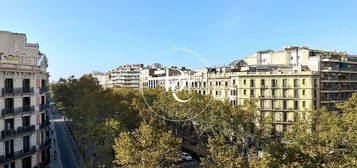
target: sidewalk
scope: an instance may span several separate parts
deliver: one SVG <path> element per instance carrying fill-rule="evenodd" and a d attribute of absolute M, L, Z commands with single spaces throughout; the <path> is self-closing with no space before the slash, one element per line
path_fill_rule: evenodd
<path fill-rule="evenodd" d="M 51 145 L 51 151 L 50 149 L 51 155 L 51 157 L 50 168 L 62 168 L 62 165 L 60 156 L 58 148 L 58 143 L 55 129 L 54 128 L 54 124 L 52 118 L 51 121 L 51 130 L 53 130 L 52 140 L 54 137 L 56 140 L 54 145 L 53 141 Z M 56 159 L 54 161 L 53 158 L 53 153 L 55 149 L 57 153 Z"/>

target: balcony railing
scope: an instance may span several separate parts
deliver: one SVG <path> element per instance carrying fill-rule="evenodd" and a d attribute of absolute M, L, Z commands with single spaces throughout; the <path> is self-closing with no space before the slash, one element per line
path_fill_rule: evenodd
<path fill-rule="evenodd" d="M 34 88 L 32 87 L 28 88 L 24 88 L 20 87 L 22 88 L 3 88 L 2 90 L 2 94 L 3 96 L 10 95 L 14 95 L 29 94 L 33 94 L 34 92 Z"/>
<path fill-rule="evenodd" d="M 47 87 L 41 87 L 40 90 L 40 94 L 47 93 L 49 90 L 49 88 Z"/>
<path fill-rule="evenodd" d="M 50 145 L 51 145 L 51 139 L 50 138 L 46 140 L 42 143 L 41 143 L 39 148 L 41 149 L 39 150 L 42 150 L 46 148 Z"/>
<path fill-rule="evenodd" d="M 34 146 L 30 147 L 30 148 L 26 150 L 22 150 L 0 156 L 0 163 L 4 163 L 9 161 L 12 160 L 17 159 L 22 157 L 36 152 L 36 146 Z"/>
<path fill-rule="evenodd" d="M 40 111 L 42 111 L 46 110 L 50 108 L 50 105 L 48 104 L 40 104 Z"/>
<path fill-rule="evenodd" d="M 2 109 L 1 116 L 3 117 L 11 115 L 19 115 L 25 113 L 34 112 L 35 110 L 35 106 L 23 106 L 25 107 L 13 108 L 6 108 Z"/>
<path fill-rule="evenodd" d="M 30 132 L 35 131 L 35 125 L 30 125 L 32 126 L 20 127 L 16 128 L 18 129 L 6 129 L 1 132 L 1 137 L 4 139 L 8 137 L 12 137 L 22 134 Z"/>

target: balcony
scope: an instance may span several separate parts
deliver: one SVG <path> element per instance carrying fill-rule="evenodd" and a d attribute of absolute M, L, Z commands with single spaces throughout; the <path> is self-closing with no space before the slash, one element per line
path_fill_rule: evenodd
<path fill-rule="evenodd" d="M 23 106 L 25 107 L 13 108 L 6 108 L 2 109 L 1 116 L 2 117 L 17 115 L 19 115 L 31 113 L 35 111 L 35 106 Z"/>
<path fill-rule="evenodd" d="M 3 88 L 2 91 L 2 96 L 18 95 L 28 94 L 32 94 L 34 93 L 34 89 L 33 87 L 29 88 L 24 88 L 20 87 L 22 88 Z"/>
<path fill-rule="evenodd" d="M 42 87 L 38 90 L 40 90 L 40 94 L 43 94 L 48 92 L 49 90 L 49 88 L 47 87 Z"/>
<path fill-rule="evenodd" d="M 44 142 L 40 144 L 39 149 L 42 150 L 46 148 L 51 145 L 51 139 L 50 138 L 44 141 Z"/>
<path fill-rule="evenodd" d="M 18 129 L 6 129 L 1 132 L 1 138 L 4 139 L 5 139 L 9 137 L 13 137 L 23 134 L 35 131 L 35 125 L 30 125 L 32 126 L 20 127 L 16 128 Z"/>
<path fill-rule="evenodd" d="M 40 104 L 40 111 L 42 111 L 46 110 L 50 108 L 50 105 L 48 104 Z"/>
<path fill-rule="evenodd" d="M 25 150 L 23 150 L 17 151 L 12 153 L 0 156 L 0 164 L 13 160 L 20 158 L 27 155 L 32 154 L 36 152 L 36 146 L 33 146 Z"/>

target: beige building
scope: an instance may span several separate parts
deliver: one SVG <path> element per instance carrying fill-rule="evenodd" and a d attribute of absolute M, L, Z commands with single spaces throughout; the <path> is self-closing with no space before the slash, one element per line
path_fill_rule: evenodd
<path fill-rule="evenodd" d="M 0 129 L 1 133 L 0 142 L 0 167 L 9 168 L 20 167 L 25 168 L 29 168 L 45 166 L 49 164 L 50 158 L 49 148 L 51 143 L 49 128 L 49 124 L 48 111 L 49 105 L 47 101 L 48 95 L 48 81 L 49 75 L 46 71 L 47 67 L 47 59 L 45 55 L 40 52 L 38 44 L 28 43 L 25 34 L 0 31 L 0 86 L 1 90 L 0 101 L 1 112 L 0 119 Z"/>
<path fill-rule="evenodd" d="M 295 72 L 288 71 L 286 72 L 240 72 L 233 76 L 232 75 L 232 80 L 236 80 L 237 84 L 232 89 L 230 100 L 233 104 L 243 104 L 245 100 L 256 99 L 260 114 L 267 117 L 269 116 L 275 129 L 272 131 L 282 131 L 286 129 L 288 124 L 294 121 L 294 117 L 299 116 L 297 117 L 305 118 L 305 114 L 311 109 L 319 106 L 319 88 L 318 84 L 319 80 L 319 75 L 315 72 L 307 71 L 295 73 Z"/>
<path fill-rule="evenodd" d="M 206 68 L 202 70 L 193 72 L 190 76 L 187 89 L 194 90 L 201 94 L 208 94 L 217 99 L 230 101 L 232 105 L 244 104 L 244 101 L 253 99 L 257 100 L 258 114 L 270 117 L 273 127 L 272 133 L 278 133 L 284 131 L 291 122 L 293 122 L 295 117 L 304 118 L 310 109 L 317 109 L 324 106 L 331 110 L 337 110 L 334 104 L 345 101 L 357 90 L 357 56 L 347 54 L 343 52 L 334 52 L 312 49 L 305 47 L 299 47 L 289 46 L 280 51 L 276 51 L 270 50 L 260 51 L 246 57 L 242 60 L 233 62 L 225 67 Z M 149 75 L 150 81 L 160 81 L 157 75 Z"/>

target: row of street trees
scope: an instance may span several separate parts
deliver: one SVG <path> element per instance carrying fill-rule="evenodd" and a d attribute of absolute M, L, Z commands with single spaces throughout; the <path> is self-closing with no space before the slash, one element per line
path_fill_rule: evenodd
<path fill-rule="evenodd" d="M 200 167 L 226 167 L 230 168 L 241 167 L 349 167 L 357 167 L 357 129 L 357 95 L 353 95 L 350 101 L 338 105 L 342 112 L 331 112 L 324 109 L 311 111 L 307 120 L 298 120 L 292 124 L 282 136 L 274 136 L 270 134 L 270 127 L 269 120 L 257 114 L 256 102 L 253 100 L 239 106 L 232 106 L 227 102 L 212 99 L 206 95 L 202 95 L 187 91 L 181 92 L 177 95 L 183 99 L 193 98 L 190 102 L 184 103 L 177 102 L 170 94 L 159 89 L 145 90 L 143 94 L 140 91 L 126 88 L 115 88 L 105 89 L 101 88 L 97 81 L 88 74 L 78 79 L 72 77 L 68 79 L 61 79 L 58 83 L 50 85 L 56 108 L 63 112 L 85 159 L 83 167 L 146 167 L 150 168 L 163 167 L 179 167 L 180 153 L 184 144 L 194 144 L 204 151 Z"/>

